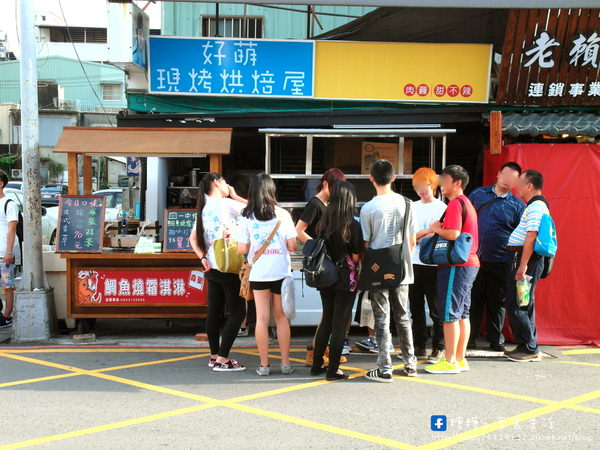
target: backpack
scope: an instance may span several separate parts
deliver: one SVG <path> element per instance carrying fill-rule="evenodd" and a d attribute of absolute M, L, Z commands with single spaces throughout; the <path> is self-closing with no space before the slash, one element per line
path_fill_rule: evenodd
<path fill-rule="evenodd" d="M 317 289 L 322 289 L 330 287 L 337 283 L 339 278 L 339 272 L 337 267 L 328 255 L 324 239 L 310 239 L 305 243 L 302 251 L 303 255 L 302 270 L 306 278 L 306 284 Z"/>
<path fill-rule="evenodd" d="M 18 214 L 18 218 L 16 230 L 16 236 L 18 239 L 19 248 L 22 256 L 22 248 L 24 232 L 24 223 L 23 216 L 17 204 Z M 11 199 L 7 199 L 4 206 L 4 213 L 7 217 L 7 209 L 9 202 L 15 202 Z"/>
<path fill-rule="evenodd" d="M 548 214 L 544 214 L 541 219 L 537 237 L 534 246 L 534 252 L 541 256 L 544 261 L 544 267 L 540 278 L 546 278 L 552 271 L 558 246 L 556 228 L 552 217 Z M 535 196 L 529 201 L 528 205 L 529 205 L 538 200 L 544 202 L 549 208 L 549 205 L 544 196 Z"/>

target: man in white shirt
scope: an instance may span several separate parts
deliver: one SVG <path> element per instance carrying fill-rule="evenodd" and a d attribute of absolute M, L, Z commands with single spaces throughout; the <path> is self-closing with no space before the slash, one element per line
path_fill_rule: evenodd
<path fill-rule="evenodd" d="M 15 266 L 16 258 L 20 257 L 19 244 L 16 234 L 17 225 L 19 217 L 19 208 L 15 201 L 7 198 L 4 193 L 4 188 L 9 181 L 6 173 L 0 170 L 0 256 L 1 276 L 0 282 L 5 296 L 5 303 L 4 308 L 0 317 L 0 329 L 12 326 L 12 316 L 15 282 Z"/>

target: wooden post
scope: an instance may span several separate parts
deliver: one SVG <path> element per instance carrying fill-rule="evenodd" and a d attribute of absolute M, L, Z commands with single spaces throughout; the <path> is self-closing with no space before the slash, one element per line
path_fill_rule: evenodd
<path fill-rule="evenodd" d="M 222 175 L 222 156 L 220 155 L 210 155 L 210 171 L 214 173 L 217 173 Z"/>
<path fill-rule="evenodd" d="M 91 195 L 92 191 L 92 156 L 83 155 L 83 195 Z"/>
<path fill-rule="evenodd" d="M 490 116 L 490 152 L 492 155 L 501 154 L 502 146 L 502 111 L 491 111 Z"/>
<path fill-rule="evenodd" d="M 78 166 L 78 154 L 74 153 L 68 153 L 68 195 L 78 195 L 78 183 L 79 179 Z"/>

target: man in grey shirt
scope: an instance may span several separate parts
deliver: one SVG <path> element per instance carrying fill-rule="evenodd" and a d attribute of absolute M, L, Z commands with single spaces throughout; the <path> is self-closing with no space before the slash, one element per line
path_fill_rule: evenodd
<path fill-rule="evenodd" d="M 360 215 L 362 229 L 366 248 L 380 249 L 403 243 L 406 238 L 409 245 L 404 245 L 402 259 L 405 277 L 396 289 L 374 289 L 369 291 L 375 322 L 375 329 L 378 346 L 377 368 L 367 371 L 366 378 L 381 382 L 392 382 L 392 364 L 389 350 L 391 341 L 390 324 L 390 307 L 394 315 L 405 366 L 404 370 L 407 376 L 416 376 L 416 359 L 414 352 L 409 309 L 408 285 L 413 283 L 413 272 L 411 258 L 416 242 L 416 227 L 410 207 L 408 211 L 407 226 L 404 230 L 404 220 L 406 212 L 406 202 L 403 196 L 392 191 L 392 184 L 395 179 L 394 169 L 390 161 L 380 160 L 372 165 L 370 179 L 378 194 L 362 207 Z"/>

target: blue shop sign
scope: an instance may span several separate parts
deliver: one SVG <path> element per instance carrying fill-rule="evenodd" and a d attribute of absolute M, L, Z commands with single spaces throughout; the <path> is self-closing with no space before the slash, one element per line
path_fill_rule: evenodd
<path fill-rule="evenodd" d="M 270 97 L 312 97 L 314 90 L 314 41 L 252 40 L 248 39 L 202 38 L 150 37 L 149 92 L 155 94 L 188 95 L 216 95 Z"/>

